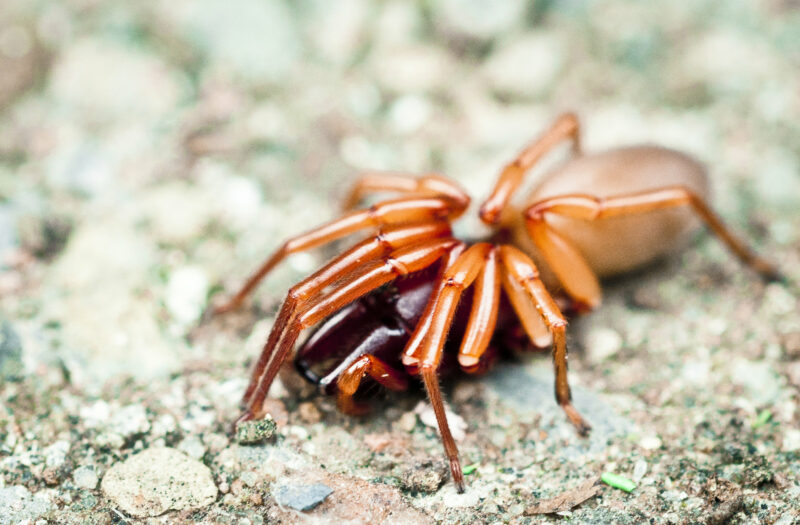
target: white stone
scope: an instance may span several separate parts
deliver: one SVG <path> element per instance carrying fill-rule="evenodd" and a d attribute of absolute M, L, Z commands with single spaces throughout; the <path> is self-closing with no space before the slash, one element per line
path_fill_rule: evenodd
<path fill-rule="evenodd" d="M 108 448 L 116 450 L 122 448 L 126 442 L 123 436 L 116 432 L 105 431 L 107 432 L 102 432 L 95 437 L 94 442 L 95 445 L 102 448 Z"/>
<path fill-rule="evenodd" d="M 113 413 L 110 421 L 109 428 L 125 438 L 138 434 L 146 433 L 150 430 L 150 426 L 144 406 L 139 404 L 132 404 L 121 408 Z"/>
<path fill-rule="evenodd" d="M 538 31 L 527 36 L 512 40 L 509 44 L 502 46 L 491 56 L 483 67 L 482 73 L 487 82 L 496 90 L 525 98 L 537 97 L 550 89 L 563 66 L 565 44 L 556 36 L 543 31 Z"/>
<path fill-rule="evenodd" d="M 431 105 L 427 98 L 416 95 L 406 95 L 397 99 L 392 105 L 389 112 L 389 119 L 394 131 L 401 134 L 409 134 L 415 132 L 426 123 L 432 111 Z"/>
<path fill-rule="evenodd" d="M 785 452 L 791 452 L 795 451 L 800 450 L 800 430 L 796 429 L 787 429 L 784 433 L 783 437 L 781 450 Z"/>
<path fill-rule="evenodd" d="M 756 405 L 772 404 L 780 394 L 780 380 L 769 362 L 763 361 L 753 361 L 742 358 L 734 358 L 731 367 L 731 379 L 733 383 L 745 388 L 745 396 L 750 403 Z"/>
<path fill-rule="evenodd" d="M 525 19 L 525 10 L 528 4 L 523 0 L 442 0 L 432 4 L 435 14 L 435 20 L 447 30 L 462 35 L 479 39 L 488 39 L 508 33 L 512 28 L 522 25 Z"/>
<path fill-rule="evenodd" d="M 61 467 L 65 462 L 71 444 L 67 441 L 61 440 L 55 442 L 43 450 L 43 453 L 45 457 L 45 463 L 47 467 L 56 468 Z"/>
<path fill-rule="evenodd" d="M 639 444 L 640 447 L 646 450 L 655 450 L 661 447 L 662 443 L 661 439 L 656 435 L 648 435 L 650 436 L 645 436 L 640 439 Z"/>
<path fill-rule="evenodd" d="M 0 524 L 16 524 L 31 523 L 40 516 L 48 512 L 52 507 L 52 503 L 45 497 L 39 493 L 32 495 L 24 486 L 11 486 L 4 488 L 0 488 Z"/>
<path fill-rule="evenodd" d="M 646 474 L 648 469 L 648 463 L 644 460 L 638 460 L 634 466 L 633 477 L 632 475 L 633 480 L 637 482 L 641 481 Z"/>
<path fill-rule="evenodd" d="M 105 400 L 98 400 L 93 403 L 81 407 L 79 414 L 84 424 L 88 428 L 96 428 L 105 424 L 109 421 L 111 414 L 111 407 Z"/>
<path fill-rule="evenodd" d="M 445 413 L 453 438 L 457 441 L 463 441 L 468 426 L 462 417 L 450 411 L 449 407 L 445 406 Z M 419 417 L 420 421 L 427 426 L 439 430 L 435 413 L 432 406 L 428 402 L 422 401 L 415 407 L 414 411 Z"/>
<path fill-rule="evenodd" d="M 188 325 L 197 321 L 202 313 L 206 303 L 206 296 L 209 284 L 208 277 L 202 268 L 195 266 L 184 266 L 173 271 L 169 278 L 166 293 L 165 303 L 174 320 L 183 325 Z"/>
<path fill-rule="evenodd" d="M 588 357 L 594 363 L 599 363 L 615 355 L 622 348 L 623 340 L 620 334 L 612 329 L 604 327 L 593 328 L 587 335 L 586 344 Z"/>
<path fill-rule="evenodd" d="M 695 361 L 693 360 L 685 363 L 682 369 L 681 376 L 689 383 L 696 385 L 702 385 L 707 384 L 709 375 L 711 371 L 711 361 Z"/>
<path fill-rule="evenodd" d="M 221 207 L 219 214 L 225 221 L 229 225 L 236 229 L 241 230 L 252 226 L 263 203 L 263 198 L 261 189 L 253 179 L 239 176 L 231 175 L 226 178 L 226 182 L 219 200 Z"/>
<path fill-rule="evenodd" d="M 124 511 L 136 517 L 148 517 L 157 516 L 169 510 L 184 510 L 200 508 L 212 504 L 217 497 L 217 488 L 213 481 L 211 471 L 203 464 L 171 448 L 156 448 L 146 450 L 129 458 L 125 461 L 114 465 L 103 478 L 101 485 L 104 494 Z"/>
<path fill-rule="evenodd" d="M 160 414 L 153 422 L 151 426 L 151 435 L 154 437 L 162 437 L 177 430 L 177 423 L 174 417 L 170 414 Z"/>
<path fill-rule="evenodd" d="M 190 457 L 198 460 L 202 459 L 206 451 L 206 448 L 200 438 L 194 435 L 190 435 L 183 439 L 177 446 L 178 450 L 182 451 Z"/>
<path fill-rule="evenodd" d="M 374 62 L 375 75 L 379 83 L 384 87 L 394 92 L 403 93 L 430 91 L 437 89 L 447 83 L 452 77 L 454 66 L 452 58 L 446 51 L 439 47 L 418 44 L 394 47 L 389 51 L 383 50 L 375 55 Z"/>
<path fill-rule="evenodd" d="M 94 467 L 90 466 L 80 466 L 73 473 L 73 480 L 76 486 L 88 490 L 93 490 L 97 487 L 98 477 Z"/>
<path fill-rule="evenodd" d="M 477 490 L 468 490 L 461 494 L 455 491 L 454 485 L 450 483 L 441 490 L 444 494 L 442 500 L 445 506 L 454 508 L 473 507 L 479 503 L 481 499 L 481 493 Z"/>

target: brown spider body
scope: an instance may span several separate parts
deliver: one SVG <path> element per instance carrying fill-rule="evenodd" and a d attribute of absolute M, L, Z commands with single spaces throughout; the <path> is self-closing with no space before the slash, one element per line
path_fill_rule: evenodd
<path fill-rule="evenodd" d="M 321 322 L 294 354 L 295 367 L 300 374 L 326 394 L 336 394 L 336 380 L 360 355 L 371 354 L 402 371 L 400 357 L 429 300 L 435 286 L 436 266 L 399 279 L 390 285 L 360 298 Z M 613 196 L 629 190 L 640 192 L 667 186 L 686 186 L 705 198 L 708 194 L 708 179 L 705 169 L 691 158 L 679 152 L 655 146 L 635 146 L 572 159 L 542 177 L 526 199 L 528 206 L 552 196 L 575 194 L 587 188 L 600 188 L 594 194 L 601 197 Z M 590 222 L 561 217 L 552 227 L 576 246 L 599 277 L 606 277 L 630 271 L 674 250 L 700 223 L 688 210 L 680 208 L 653 211 L 646 215 L 629 215 L 597 222 Z M 508 220 L 492 238 L 512 238 L 536 263 L 549 290 L 556 291 L 559 287 L 557 279 L 531 240 L 519 209 L 509 206 Z M 439 375 L 444 377 L 455 368 L 455 357 L 467 323 L 473 295 L 467 291 L 460 301 L 446 343 Z M 492 340 L 508 342 L 519 326 L 509 306 L 504 300 Z M 496 354 L 492 352 L 468 373 L 487 371 Z"/>
<path fill-rule="evenodd" d="M 601 302 L 599 278 L 632 270 L 672 250 L 701 219 L 739 258 L 768 280 L 780 277 L 776 269 L 731 233 L 707 204 L 708 184 L 704 167 L 684 154 L 654 146 L 636 146 L 590 155 L 581 155 L 577 118 L 567 113 L 503 170 L 491 194 L 480 208 L 480 219 L 495 230 L 488 240 L 469 245 L 453 237 L 450 224 L 467 210 L 470 198 L 453 182 L 436 175 L 417 177 L 394 174 L 369 174 L 359 180 L 345 206 L 352 210 L 366 195 L 381 192 L 400 193 L 400 198 L 380 201 L 368 208 L 354 211 L 286 242 L 217 313 L 235 309 L 264 276 L 287 255 L 322 245 L 364 229 L 375 233 L 338 256 L 289 291 L 255 367 L 243 399 L 245 410 L 240 421 L 263 416 L 262 404 L 273 381 L 304 329 L 320 326 L 296 353 L 296 366 L 303 375 L 327 392 L 336 392 L 341 410 L 358 414 L 364 407 L 353 399 L 367 379 L 391 390 L 406 390 L 410 375 L 419 375 L 431 399 L 456 488 L 461 492 L 464 483 L 455 442 L 450 432 L 437 375 L 451 363 L 468 372 L 484 371 L 491 363 L 505 334 L 520 326 L 535 347 L 552 346 L 555 375 L 555 398 L 581 436 L 591 427 L 572 405 L 567 373 L 566 320 L 553 295 L 562 296 L 577 310 L 591 310 Z M 509 204 L 527 173 L 554 145 L 571 140 L 575 157 L 541 178 L 520 209 Z"/>
<path fill-rule="evenodd" d="M 412 376 L 406 373 L 400 359 L 403 351 L 420 319 L 435 287 L 439 267 L 435 266 L 407 276 L 356 300 L 320 323 L 295 352 L 294 362 L 297 372 L 324 394 L 337 395 L 337 380 L 350 365 L 364 355 L 372 355 L 402 373 L 407 382 Z M 509 304 L 504 300 L 499 307 L 497 322 L 492 340 L 492 347 L 468 373 L 480 373 L 489 369 L 500 349 L 525 347 L 525 341 L 521 337 L 520 327 Z M 473 299 L 472 293 L 468 291 L 459 302 L 438 373 L 442 378 L 457 370 L 457 350 L 467 325 L 469 312 Z M 359 393 L 367 392 L 375 381 L 360 387 Z M 361 412 L 363 405 L 353 404 L 350 412 Z"/>

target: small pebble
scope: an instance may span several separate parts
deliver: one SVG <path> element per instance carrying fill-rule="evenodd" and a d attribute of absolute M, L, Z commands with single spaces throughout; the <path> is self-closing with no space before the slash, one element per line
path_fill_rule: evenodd
<path fill-rule="evenodd" d="M 305 422 L 309 424 L 317 423 L 323 418 L 321 413 L 314 403 L 310 402 L 304 402 L 299 405 L 298 410 L 301 419 Z"/>
<path fill-rule="evenodd" d="M 206 448 L 200 438 L 194 435 L 190 435 L 185 438 L 177 445 L 177 449 L 183 452 L 194 459 L 202 459 L 206 451 Z"/>
<path fill-rule="evenodd" d="M 13 380 L 21 377 L 23 370 L 21 341 L 9 322 L 2 320 L 0 323 L 0 383 L 6 380 Z"/>
<path fill-rule="evenodd" d="M 80 416 L 84 424 L 88 428 L 96 428 L 106 423 L 109 419 L 111 415 L 111 407 L 106 401 L 98 400 L 80 408 Z"/>
<path fill-rule="evenodd" d="M 449 424 L 451 433 L 455 441 L 460 441 L 464 439 L 468 426 L 462 417 L 450 411 L 449 407 L 445 407 L 445 414 Z M 438 430 L 438 423 L 432 406 L 426 402 L 421 402 L 415 407 L 414 412 L 419 415 L 420 421 L 427 426 Z"/>
<path fill-rule="evenodd" d="M 270 415 L 267 415 L 265 419 L 246 421 L 237 425 L 236 432 L 236 439 L 239 444 L 255 444 L 267 440 L 273 436 L 276 429 L 276 424 Z"/>
<path fill-rule="evenodd" d="M 102 432 L 95 437 L 94 442 L 95 445 L 101 448 L 120 449 L 125 445 L 125 438 L 116 432 Z"/>
<path fill-rule="evenodd" d="M 784 432 L 781 450 L 785 452 L 792 452 L 800 450 L 800 430 L 796 429 L 789 429 Z"/>
<path fill-rule="evenodd" d="M 595 363 L 599 363 L 617 354 L 622 347 L 623 341 L 619 333 L 612 329 L 600 327 L 591 330 L 588 334 L 586 339 L 587 353 L 591 362 Z"/>
<path fill-rule="evenodd" d="M 421 493 L 432 493 L 437 491 L 447 478 L 448 468 L 446 464 L 442 461 L 434 461 L 429 459 L 424 461 L 413 464 L 402 471 L 400 475 L 400 479 L 401 487 L 407 491 Z"/>
<path fill-rule="evenodd" d="M 148 517 L 157 516 L 169 510 L 184 510 L 200 508 L 212 504 L 217 497 L 217 488 L 213 481 L 210 469 L 201 463 L 172 448 L 152 448 L 146 450 L 112 466 L 103 478 L 101 487 L 105 496 L 127 513 L 136 517 Z"/>
<path fill-rule="evenodd" d="M 387 448 L 392 442 L 392 438 L 391 434 L 385 433 L 383 434 L 368 434 L 364 436 L 364 442 L 371 451 L 375 452 L 380 452 Z"/>
<path fill-rule="evenodd" d="M 258 481 L 259 477 L 257 473 L 253 471 L 246 471 L 241 474 L 240 479 L 242 483 L 248 487 L 254 487 Z"/>
<path fill-rule="evenodd" d="M 198 267 L 188 266 L 175 270 L 170 276 L 166 292 L 165 304 L 173 318 L 182 325 L 195 323 L 202 313 L 205 303 L 208 286 L 208 279 L 204 270 Z"/>
<path fill-rule="evenodd" d="M 280 485 L 273 490 L 273 495 L 277 503 L 281 506 L 290 508 L 301 511 L 307 511 L 312 509 L 324 501 L 333 491 L 331 488 L 323 484 L 303 485 Z"/>
<path fill-rule="evenodd" d="M 59 468 L 65 463 L 67 455 L 69 451 L 70 445 L 69 441 L 60 440 L 45 448 L 43 451 L 45 458 L 45 463 L 47 467 L 54 468 Z"/>
<path fill-rule="evenodd" d="M 731 378 L 733 383 L 744 387 L 746 396 L 749 401 L 758 405 L 766 405 L 774 403 L 781 393 L 780 382 L 771 363 L 764 360 L 749 360 L 739 357 L 731 360 Z"/>
<path fill-rule="evenodd" d="M 781 334 L 780 339 L 781 345 L 787 358 L 792 359 L 800 359 L 800 331 L 792 331 L 792 332 Z"/>
<path fill-rule="evenodd" d="M 648 465 L 646 461 L 642 460 L 638 460 L 634 465 L 633 476 L 633 480 L 637 482 L 641 481 L 646 474 L 648 469 Z"/>
<path fill-rule="evenodd" d="M 564 66 L 566 56 L 564 42 L 555 34 L 551 34 L 544 30 L 540 30 L 526 36 L 511 40 L 506 44 L 497 46 L 482 68 L 485 79 L 496 91 L 521 97 L 531 97 L 545 93 Z"/>
<path fill-rule="evenodd" d="M 139 404 L 133 404 L 123 407 L 111 415 L 110 428 L 124 438 L 128 438 L 134 435 L 146 433 L 150 430 L 150 426 L 144 406 Z"/>
<path fill-rule="evenodd" d="M 399 418 L 396 424 L 399 430 L 409 433 L 413 431 L 416 426 L 417 422 L 417 415 L 413 412 L 406 412 Z"/>
<path fill-rule="evenodd" d="M 642 438 L 639 442 L 640 447 L 646 450 L 655 450 L 661 447 L 662 443 L 661 439 L 655 435 L 650 435 Z"/>
<path fill-rule="evenodd" d="M 37 518 L 51 509 L 52 505 L 46 498 L 38 494 L 32 495 L 24 486 L 9 486 L 11 487 L 0 488 L 0 524 L 5 524 L 30 523 Z"/>
<path fill-rule="evenodd" d="M 786 374 L 788 378 L 790 383 L 796 387 L 800 387 L 800 360 L 795 362 L 789 363 L 786 367 Z"/>
<path fill-rule="evenodd" d="M 77 487 L 88 490 L 93 490 L 96 488 L 98 481 L 98 477 L 93 466 L 80 466 L 73 473 L 73 481 Z"/>
<path fill-rule="evenodd" d="M 463 493 L 459 494 L 452 485 L 441 490 L 444 491 L 443 502 L 446 507 L 459 508 L 470 507 L 474 507 L 480 502 L 481 498 L 479 491 L 475 490 L 467 490 Z"/>

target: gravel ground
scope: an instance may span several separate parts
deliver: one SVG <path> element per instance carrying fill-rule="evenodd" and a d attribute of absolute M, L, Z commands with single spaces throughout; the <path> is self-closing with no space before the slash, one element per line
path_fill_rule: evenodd
<path fill-rule="evenodd" d="M 0 523 L 547 523 L 567 519 L 575 523 L 800 523 L 800 316 L 798 312 L 800 261 L 800 12 L 791 0 L 670 2 L 571 1 L 320 2 L 178 0 L 159 2 L 10 0 L 0 11 Z M 211 297 L 231 292 L 281 239 L 338 214 L 338 202 L 360 170 L 440 171 L 458 180 L 476 196 L 483 195 L 504 163 L 564 109 L 581 115 L 587 151 L 631 142 L 655 142 L 692 153 L 711 167 L 716 207 L 729 223 L 784 269 L 788 282 L 764 285 L 708 235 L 700 235 L 689 249 L 634 275 L 607 284 L 602 308 L 570 324 L 571 374 L 577 405 L 595 426 L 590 439 L 577 438 L 553 400 L 549 358 L 538 354 L 501 365 L 485 377 L 445 384 L 469 486 L 464 495 L 455 494 L 421 392 L 378 397 L 373 415 L 358 419 L 339 415 L 331 398 L 316 397 L 289 375 L 274 389 L 268 408 L 274 420 L 238 438 L 229 431 L 248 372 L 286 288 L 334 252 L 294 256 L 269 278 L 242 312 L 200 323 Z M 631 493 L 591 482 L 613 472 L 637 483 Z"/>

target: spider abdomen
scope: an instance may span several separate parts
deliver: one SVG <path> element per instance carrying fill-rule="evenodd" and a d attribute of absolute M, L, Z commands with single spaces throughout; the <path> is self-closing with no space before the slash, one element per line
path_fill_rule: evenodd
<path fill-rule="evenodd" d="M 706 201 L 710 193 L 706 169 L 699 162 L 683 153 L 657 146 L 641 145 L 581 156 L 570 160 L 544 176 L 536 186 L 527 200 L 527 205 L 552 197 L 575 194 L 588 194 L 601 199 L 674 187 L 684 187 Z M 550 227 L 572 243 L 584 256 L 592 269 L 600 278 L 628 272 L 675 250 L 701 223 L 690 208 L 685 206 L 654 210 L 646 213 L 624 215 L 593 221 L 559 215 L 547 216 L 547 222 Z M 514 239 L 529 252 L 530 238 L 522 226 Z M 539 257 L 535 257 L 540 266 L 545 265 Z"/>

